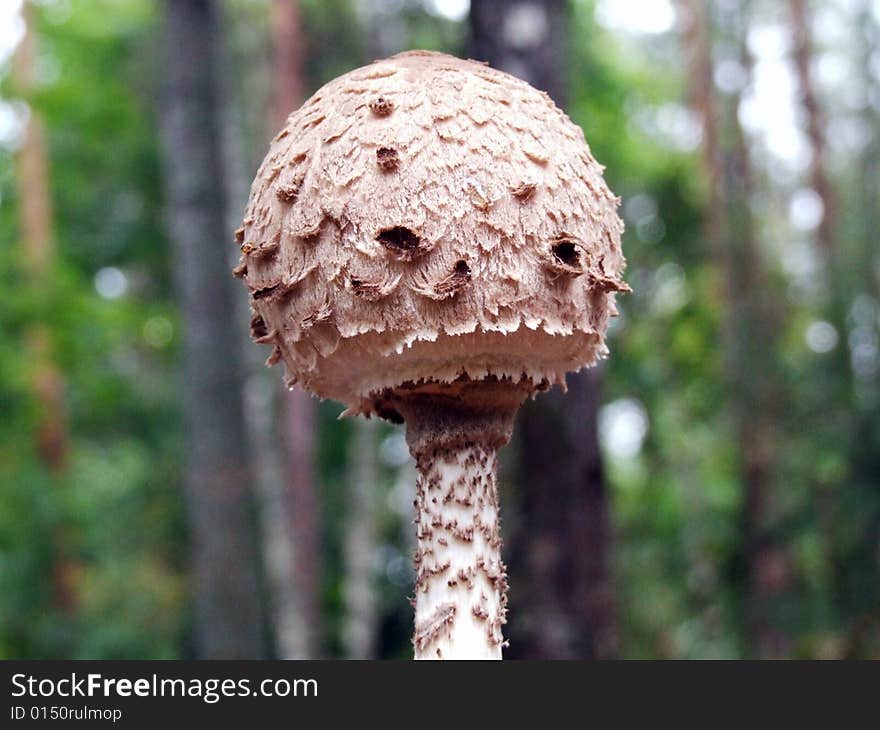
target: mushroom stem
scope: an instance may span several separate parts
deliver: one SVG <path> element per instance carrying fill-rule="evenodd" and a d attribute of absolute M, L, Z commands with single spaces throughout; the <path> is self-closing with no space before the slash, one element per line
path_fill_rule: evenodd
<path fill-rule="evenodd" d="M 500 659 L 504 642 L 501 629 L 506 620 L 506 568 L 502 561 L 497 476 L 497 451 L 510 440 L 514 417 L 528 391 L 515 384 L 483 381 L 426 389 L 393 398 L 393 405 L 406 421 L 408 446 L 417 463 L 418 475 L 415 522 L 417 530 L 414 645 L 415 659 Z"/>

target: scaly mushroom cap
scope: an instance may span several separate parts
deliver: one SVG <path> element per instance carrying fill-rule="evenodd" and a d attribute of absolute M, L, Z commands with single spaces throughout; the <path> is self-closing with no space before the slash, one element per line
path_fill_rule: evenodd
<path fill-rule="evenodd" d="M 615 210 L 620 201 L 610 192 L 580 130 L 542 91 L 485 65 L 437 53 L 409 52 L 357 69 L 327 84 L 289 117 L 283 130 L 275 137 L 254 181 L 243 227 L 236 233 L 244 257 L 234 273 L 244 278 L 252 297 L 254 340 L 274 346 L 268 365 L 284 360 L 289 380 L 316 394 L 347 403 L 350 412 L 382 412 L 382 394 L 404 385 L 497 377 L 540 387 L 564 382 L 565 373 L 589 365 L 605 353 L 604 338 L 609 316 L 615 315 L 614 292 L 629 290 L 620 277 L 624 264 L 620 241 L 623 225 Z"/>

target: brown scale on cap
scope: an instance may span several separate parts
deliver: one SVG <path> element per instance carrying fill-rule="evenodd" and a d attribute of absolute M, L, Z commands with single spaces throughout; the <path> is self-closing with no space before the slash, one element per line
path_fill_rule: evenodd
<path fill-rule="evenodd" d="M 625 291 L 618 200 L 609 190 L 581 132 L 547 96 L 519 80 L 481 64 L 430 52 L 409 52 L 357 69 L 327 84 L 287 120 L 287 126 L 275 137 L 253 185 L 242 232 L 236 234 L 245 256 L 236 271 L 252 291 L 252 305 L 270 330 L 284 334 L 280 352 L 289 377 L 314 393 L 347 403 L 350 412 L 395 416 L 382 397 L 404 384 L 496 377 L 538 386 L 564 382 L 565 373 L 589 365 L 605 353 L 604 338 L 616 291 Z M 283 280 L 301 282 L 281 297 L 277 288 Z"/>
<path fill-rule="evenodd" d="M 373 114 L 377 116 L 388 116 L 393 111 L 394 107 L 393 102 L 381 96 L 373 99 L 369 102 L 369 107 Z"/>
<path fill-rule="evenodd" d="M 397 169 L 400 163 L 399 156 L 395 149 L 387 147 L 381 147 L 376 151 L 377 163 L 382 170 L 389 172 Z"/>

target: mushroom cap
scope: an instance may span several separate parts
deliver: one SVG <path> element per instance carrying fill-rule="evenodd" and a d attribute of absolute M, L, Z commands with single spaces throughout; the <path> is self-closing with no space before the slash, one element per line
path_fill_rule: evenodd
<path fill-rule="evenodd" d="M 421 383 L 446 383 L 458 380 L 504 379 L 538 388 L 564 382 L 565 373 L 588 365 L 608 352 L 603 342 L 609 318 L 615 314 L 614 292 L 629 290 L 620 277 L 625 264 L 620 241 L 623 225 L 616 211 L 620 201 L 609 190 L 580 130 L 547 96 L 524 82 L 483 64 L 437 53 L 417 51 L 400 54 L 353 71 L 325 85 L 291 116 L 275 137 L 253 183 L 243 227 L 235 233 L 244 256 L 235 271 L 251 290 L 253 338 L 274 347 L 267 364 L 284 361 L 289 379 L 317 395 L 342 401 L 355 413 L 382 413 L 382 394 Z"/>

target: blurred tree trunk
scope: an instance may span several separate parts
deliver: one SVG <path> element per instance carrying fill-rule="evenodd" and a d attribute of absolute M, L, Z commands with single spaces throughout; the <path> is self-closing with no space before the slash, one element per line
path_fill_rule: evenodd
<path fill-rule="evenodd" d="M 568 98 L 567 56 L 568 34 L 568 0 L 470 0 L 471 55 L 477 60 L 487 61 L 493 66 L 525 80 L 540 90 L 546 91 L 559 106 L 564 108 Z"/>
<path fill-rule="evenodd" d="M 316 401 L 299 387 L 283 393 L 282 398 L 288 465 L 286 512 L 293 541 L 294 582 L 299 609 L 306 632 L 299 643 L 303 658 L 316 656 L 321 642 L 320 597 L 321 556 L 320 547 L 321 519 L 315 481 L 315 436 L 317 428 Z M 301 30 L 299 0 L 273 0 L 272 12 L 273 60 L 273 98 L 271 123 L 273 136 L 283 125 L 287 117 L 302 104 L 304 93 L 304 65 L 305 41 Z"/>
<path fill-rule="evenodd" d="M 280 129 L 289 114 L 296 110 L 303 102 L 305 94 L 304 69 L 305 53 L 305 40 L 301 26 L 299 0 L 273 0 L 271 17 L 273 41 L 274 94 L 273 101 L 272 136 Z"/>
<path fill-rule="evenodd" d="M 185 325 L 185 403 L 188 455 L 185 485 L 191 534 L 195 602 L 196 650 L 200 658 L 259 658 L 265 655 L 257 546 L 246 447 L 246 435 L 242 399 L 242 372 L 239 341 L 230 323 L 235 315 L 225 244 L 227 240 L 216 72 L 219 59 L 217 9 L 211 0 L 167 0 L 165 24 L 166 87 L 160 114 L 169 223 L 176 280 Z"/>
<path fill-rule="evenodd" d="M 584 658 L 611 658 L 617 653 L 616 602 L 610 567 L 611 537 L 607 484 L 598 445 L 597 414 L 601 390 L 602 370 L 601 366 L 570 376 L 568 394 L 555 390 L 522 407 L 518 428 L 522 530 L 511 556 L 524 563 L 520 594 L 525 605 L 517 606 L 528 622 L 520 638 L 522 650 L 512 647 L 508 655 L 545 659 Z M 516 562 L 511 569 L 512 592 L 517 590 Z"/>
<path fill-rule="evenodd" d="M 712 43 L 708 5 L 704 0 L 678 0 L 683 52 L 686 60 L 687 97 L 689 103 L 701 122 L 701 157 L 706 187 L 705 232 L 710 245 L 719 260 L 726 260 L 726 248 L 723 243 L 723 189 L 718 111 L 715 97 L 713 75 Z"/>
<path fill-rule="evenodd" d="M 309 632 L 299 600 L 294 564 L 294 547 L 288 507 L 286 453 L 281 410 L 284 391 L 281 387 L 279 372 L 265 367 L 266 353 L 251 342 L 250 329 L 251 310 L 247 298 L 235 291 L 237 322 L 245 368 L 244 408 L 248 435 L 248 445 L 257 499 L 263 562 L 265 566 L 275 655 L 282 659 L 308 658 L 311 654 Z M 223 72 L 221 79 L 224 167 L 228 202 L 226 228 L 231 232 L 240 226 L 255 170 L 265 152 L 267 131 L 266 109 L 272 96 L 271 52 L 267 50 L 271 36 L 270 23 L 264 8 L 247 8 L 229 1 L 223 3 Z M 230 269 L 238 263 L 240 252 L 230 245 Z"/>
<path fill-rule="evenodd" d="M 861 212 L 863 220 L 862 231 L 862 268 L 868 289 L 876 299 L 880 297 L 880 252 L 876 244 L 876 236 L 880 226 L 880 108 L 876 102 L 863 105 L 863 119 L 866 129 L 871 130 L 870 137 L 862 156 L 860 186 L 862 195 Z M 860 50 L 860 66 L 867 99 L 877 100 L 880 96 L 880 76 L 871 68 L 876 69 L 877 50 L 880 46 L 880 22 L 873 10 L 872 0 L 863 0 L 858 15 L 858 21 L 861 29 Z"/>
<path fill-rule="evenodd" d="M 810 173 L 810 184 L 822 202 L 822 217 L 815 234 L 815 241 L 826 255 L 826 273 L 830 298 L 829 317 L 839 333 L 847 332 L 846 312 L 851 293 L 851 278 L 848 271 L 847 252 L 836 245 L 834 238 L 834 204 L 832 187 L 827 174 L 827 149 L 823 117 L 813 79 L 814 59 L 809 7 L 806 0 L 789 0 L 793 39 L 793 59 L 798 85 L 799 97 L 811 150 Z M 845 570 L 839 551 L 836 535 L 840 529 L 839 525 L 840 505 L 838 485 L 829 485 L 818 479 L 813 488 L 819 527 L 823 534 L 831 577 L 831 601 L 843 616 L 855 613 L 847 604 Z M 848 348 L 839 348 L 833 357 L 827 359 L 837 371 L 836 378 L 843 387 L 844 404 L 849 408 L 853 391 L 853 381 Z M 829 399 L 826 407 L 839 409 L 839 405 Z"/>
<path fill-rule="evenodd" d="M 812 77 L 813 54 L 807 4 L 807 0 L 789 0 L 791 13 L 794 42 L 794 60 L 799 84 L 800 100 L 805 113 L 807 125 L 807 134 L 812 151 L 811 168 L 811 184 L 823 204 L 823 214 L 817 230 L 817 242 L 828 251 L 833 246 L 834 216 L 833 193 L 826 166 L 826 147 L 823 121 Z"/>
<path fill-rule="evenodd" d="M 752 64 L 746 46 L 750 5 L 745 1 L 732 11 L 730 31 L 735 48 L 740 49 L 740 62 L 744 70 L 744 83 L 740 90 L 729 95 L 723 114 L 728 139 L 722 144 L 727 211 L 726 245 L 730 253 L 729 283 L 732 312 L 731 334 L 733 345 L 729 365 L 734 384 L 732 405 L 740 441 L 740 467 L 744 484 L 745 498 L 742 514 L 743 553 L 748 587 L 745 615 L 748 642 L 752 654 L 762 658 L 781 658 L 789 653 L 791 646 L 787 633 L 773 615 L 791 580 L 790 559 L 774 525 L 776 467 L 775 455 L 780 443 L 776 425 L 780 416 L 779 389 L 774 357 L 778 338 L 777 319 L 771 286 L 758 247 L 755 218 L 752 210 L 755 188 L 748 147 L 739 117 L 742 91 L 752 80 Z"/>
<path fill-rule="evenodd" d="M 349 444 L 347 479 L 348 487 L 346 527 L 344 531 L 345 571 L 343 590 L 345 609 L 342 632 L 345 655 L 353 659 L 375 659 L 379 620 L 375 582 L 373 573 L 377 555 L 376 535 L 377 527 L 377 504 L 379 481 L 379 470 L 377 462 L 379 425 L 376 421 L 357 417 L 352 424 L 354 432 Z"/>
<path fill-rule="evenodd" d="M 691 100 L 700 116 L 704 132 L 704 172 L 709 187 L 706 232 L 711 249 L 720 262 L 726 285 L 725 328 L 726 372 L 730 395 L 729 404 L 739 445 L 737 456 L 743 494 L 740 555 L 744 585 L 743 625 L 748 652 L 761 657 L 781 656 L 789 649 L 786 633 L 771 620 L 773 607 L 790 582 L 789 558 L 772 531 L 774 455 L 778 440 L 773 425 L 779 410 L 779 392 L 773 357 L 777 341 L 775 305 L 757 244 L 754 218 L 751 207 L 754 183 L 747 143 L 738 116 L 742 91 L 751 80 L 751 63 L 745 48 L 748 18 L 747 3 L 731 6 L 719 27 L 725 33 L 729 48 L 739 49 L 744 80 L 740 87 L 718 100 L 712 84 L 714 20 L 709 13 L 712 6 L 699 0 L 686 0 L 680 3 L 684 12 L 683 42 L 688 64 Z"/>
<path fill-rule="evenodd" d="M 52 236 L 52 211 L 46 143 L 42 119 L 32 106 L 17 157 L 17 189 L 19 201 L 19 222 L 29 283 L 35 289 L 50 289 L 55 257 Z M 64 399 L 64 381 L 53 360 L 49 331 L 45 323 L 37 321 L 27 334 L 27 344 L 32 363 L 33 387 L 39 406 L 39 418 L 36 436 L 37 451 L 43 464 L 50 473 L 57 477 L 65 470 L 69 450 L 67 416 Z M 75 607 L 75 583 L 77 567 L 65 554 L 65 540 L 62 530 L 57 530 L 53 537 L 55 555 L 52 567 L 52 590 L 55 607 L 63 613 L 72 613 Z M 23 8 L 25 34 L 14 56 L 12 67 L 13 81 L 19 92 L 27 96 L 33 87 L 35 71 L 34 7 L 26 3 Z"/>
<path fill-rule="evenodd" d="M 859 209 L 862 220 L 857 267 L 859 278 L 875 302 L 880 301 L 880 248 L 877 244 L 877 233 L 880 228 L 880 102 L 880 78 L 876 63 L 880 46 L 880 17 L 872 0 L 862 0 L 858 9 L 857 20 L 860 29 L 859 50 L 861 77 L 866 99 L 875 100 L 863 106 L 862 117 L 865 129 L 870 130 L 868 139 L 861 156 L 859 187 L 861 195 Z M 875 509 L 857 553 L 860 565 L 869 566 L 864 580 L 853 579 L 854 570 L 848 569 L 856 560 L 845 560 L 847 585 L 841 585 L 837 594 L 846 596 L 842 603 L 855 605 L 843 657 L 848 658 L 880 657 L 880 616 L 876 609 L 880 587 L 880 562 L 877 558 L 877 547 L 880 543 L 880 510 Z M 855 457 L 853 462 L 862 474 L 872 475 L 862 481 L 865 495 L 876 493 L 877 476 L 880 472 L 880 422 L 876 406 L 880 392 L 876 374 L 860 400 L 861 424 L 853 442 Z M 874 448 L 857 450 L 856 444 L 875 444 Z M 853 601 L 853 586 L 858 586 L 859 600 Z M 871 586 L 868 591 L 861 590 L 864 585 Z M 880 328 L 878 321 L 874 332 Z"/>
<path fill-rule="evenodd" d="M 866 327 L 876 335 L 877 324 L 856 315 L 858 302 L 876 302 L 880 296 L 880 256 L 876 242 L 880 216 L 880 117 L 876 100 L 880 98 L 880 83 L 875 62 L 880 35 L 875 2 L 863 0 L 851 7 L 854 29 L 851 35 L 852 55 L 860 72 L 845 82 L 856 88 L 867 102 L 863 104 L 859 116 L 866 134 L 855 164 L 857 172 L 853 179 L 857 187 L 850 207 L 842 206 L 839 218 L 831 198 L 833 190 L 827 170 L 827 137 L 821 105 L 809 73 L 814 59 L 809 10 L 802 0 L 790 0 L 795 30 L 794 56 L 800 84 L 801 100 L 813 153 L 810 172 L 812 184 L 821 197 L 825 213 L 817 234 L 818 243 L 827 245 L 827 266 L 829 270 L 830 300 L 827 315 L 842 339 L 827 363 L 840 392 L 833 401 L 823 392 L 824 420 L 828 428 L 850 448 L 846 458 L 851 470 L 849 483 L 820 480 L 815 489 L 819 502 L 816 511 L 826 535 L 827 555 L 832 577 L 832 598 L 846 629 L 838 656 L 850 660 L 873 655 L 880 639 L 880 618 L 876 609 L 880 572 L 875 550 L 880 541 L 880 513 L 872 503 L 878 469 L 877 449 L 866 445 L 880 443 L 879 422 L 876 415 L 880 389 L 876 377 L 867 376 L 854 343 L 856 333 Z M 853 541 L 847 504 L 861 504 L 865 539 Z M 844 185 L 840 195 L 846 198 L 850 186 Z M 824 176 L 828 189 L 825 194 L 820 184 Z"/>
<path fill-rule="evenodd" d="M 569 376 L 569 394 L 555 390 L 523 405 L 519 418 L 516 439 L 519 463 L 519 513 L 524 527 L 516 532 L 510 546 L 511 600 L 511 647 L 505 656 L 527 658 L 608 658 L 617 655 L 616 601 L 611 568 L 611 531 L 607 487 L 598 440 L 596 422 L 601 390 L 602 368 L 595 368 Z M 470 0 L 471 56 L 522 78 L 546 92 L 563 108 L 567 101 L 567 2 L 563 0 Z"/>

